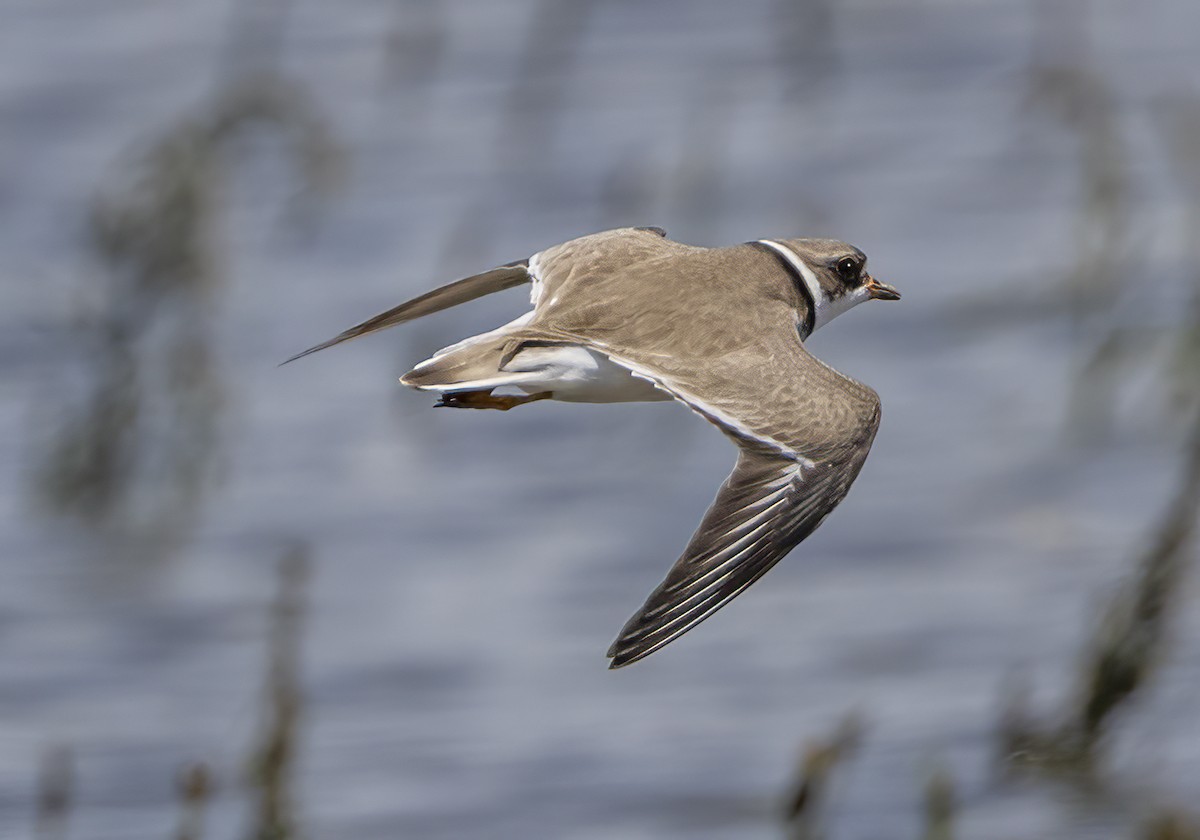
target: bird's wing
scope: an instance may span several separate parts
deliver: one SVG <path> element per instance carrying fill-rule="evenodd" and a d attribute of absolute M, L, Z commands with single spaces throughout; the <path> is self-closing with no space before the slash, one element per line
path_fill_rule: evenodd
<path fill-rule="evenodd" d="M 629 620 L 608 652 L 613 668 L 639 660 L 684 634 L 746 589 L 814 530 L 846 494 L 864 462 L 879 424 L 879 401 L 873 390 L 833 370 L 808 354 L 794 334 L 778 338 L 766 352 L 760 347 L 681 370 L 663 371 L 662 366 L 613 357 L 613 361 L 644 377 L 721 428 L 739 447 L 738 460 L 679 560 L 637 613 Z"/>
<path fill-rule="evenodd" d="M 579 238 L 545 250 L 528 259 L 510 263 L 438 288 L 388 310 L 286 360 L 285 364 L 329 347 L 482 297 L 526 283 L 533 283 L 532 301 L 536 304 L 545 286 L 556 287 L 576 273 L 599 267 L 609 271 L 651 250 L 651 243 L 669 242 L 663 229 L 655 227 L 637 227 L 612 230 Z"/>
<path fill-rule="evenodd" d="M 527 260 L 520 260 L 443 286 L 399 305 L 346 330 L 333 338 L 306 350 L 286 360 L 285 364 L 329 347 L 482 297 L 489 294 L 531 282 Z"/>

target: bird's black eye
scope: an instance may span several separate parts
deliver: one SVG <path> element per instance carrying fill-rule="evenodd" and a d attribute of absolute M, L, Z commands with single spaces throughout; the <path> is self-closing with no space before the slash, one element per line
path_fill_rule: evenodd
<path fill-rule="evenodd" d="M 853 257 L 844 257 L 837 262 L 836 269 L 840 277 L 846 281 L 852 281 L 858 277 L 861 267 L 859 261 Z"/>

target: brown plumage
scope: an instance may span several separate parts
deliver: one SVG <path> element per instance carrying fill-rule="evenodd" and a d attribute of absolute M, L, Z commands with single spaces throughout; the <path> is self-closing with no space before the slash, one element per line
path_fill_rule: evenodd
<path fill-rule="evenodd" d="M 879 424 L 880 404 L 873 390 L 819 362 L 802 344 L 807 333 L 867 298 L 898 299 L 898 292 L 870 277 L 860 251 L 835 240 L 768 240 L 726 248 L 702 248 L 671 241 L 658 229 L 628 228 L 586 236 L 545 250 L 528 259 L 449 285 L 381 314 L 307 353 L 523 282 L 533 282 L 533 312 L 511 323 L 443 350 L 401 378 L 407 386 L 442 393 L 444 406 L 509 408 L 528 400 L 488 396 L 496 388 L 511 387 L 540 398 L 594 402 L 675 398 L 720 428 L 739 448 L 738 461 L 684 552 L 640 610 L 627 623 L 608 652 L 615 668 L 643 658 L 698 624 L 754 582 L 816 528 L 846 494 L 865 461 Z"/>

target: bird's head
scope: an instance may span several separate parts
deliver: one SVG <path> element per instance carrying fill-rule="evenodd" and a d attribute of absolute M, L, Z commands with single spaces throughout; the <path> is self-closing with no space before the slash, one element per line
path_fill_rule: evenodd
<path fill-rule="evenodd" d="M 877 280 L 868 272 L 866 255 L 857 248 L 844 242 L 828 239 L 791 239 L 765 241 L 761 243 L 770 246 L 791 265 L 799 279 L 802 292 L 813 307 L 812 330 L 817 329 L 858 304 L 868 300 L 899 300 L 901 294 L 893 287 Z"/>

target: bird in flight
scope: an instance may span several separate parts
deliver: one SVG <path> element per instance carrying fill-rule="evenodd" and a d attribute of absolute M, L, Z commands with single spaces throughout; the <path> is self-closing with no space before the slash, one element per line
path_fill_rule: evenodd
<path fill-rule="evenodd" d="M 287 361 L 520 284 L 530 284 L 533 310 L 507 324 L 442 349 L 401 377 L 402 384 L 439 395 L 439 407 L 506 410 L 546 398 L 569 402 L 678 401 L 718 427 L 739 448 L 736 464 L 681 556 L 609 648 L 610 667 L 618 668 L 643 658 L 684 634 L 745 590 L 815 529 L 845 496 L 864 463 L 880 422 L 880 403 L 875 391 L 812 357 L 803 343 L 814 331 L 862 301 L 899 299 L 899 292 L 868 274 L 865 254 L 844 242 L 826 239 L 765 239 L 725 248 L 698 247 L 671 241 L 660 228 L 640 227 L 600 232 L 553 246 L 530 257 L 454 282 L 390 309 Z"/>

